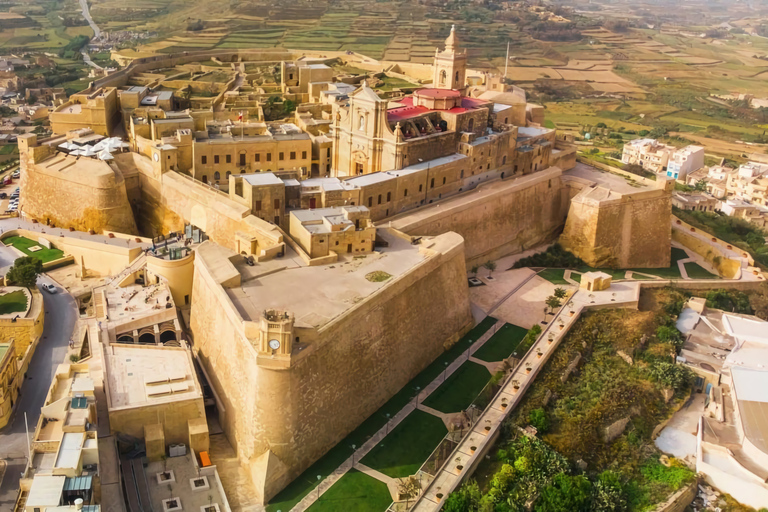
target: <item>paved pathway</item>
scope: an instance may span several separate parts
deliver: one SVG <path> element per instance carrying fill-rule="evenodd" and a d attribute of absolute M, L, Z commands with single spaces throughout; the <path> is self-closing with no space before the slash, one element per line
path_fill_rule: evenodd
<path fill-rule="evenodd" d="M 433 392 L 468 359 L 470 355 L 482 346 L 505 322 L 500 320 L 490 328 L 464 352 L 459 356 L 412 400 L 396 414 L 364 444 L 360 447 L 330 475 L 321 481 L 317 488 L 308 493 L 300 502 L 291 509 L 292 512 L 302 512 L 306 510 L 348 471 L 353 467 L 353 459 L 357 469 L 357 462 L 370 452 L 392 430 L 410 414 L 414 409 L 418 408 L 442 418 L 444 414 L 429 408 L 421 409 L 425 407 L 420 403 Z"/>
<path fill-rule="evenodd" d="M 129 248 L 140 247 L 144 249 L 152 247 L 151 242 L 136 242 L 134 236 L 128 239 L 122 238 L 111 238 L 105 235 L 95 234 L 92 235 L 87 232 L 79 231 L 70 231 L 67 229 L 53 228 L 44 224 L 35 223 L 19 218 L 11 218 L 7 219 L 0 219 L 0 235 L 10 230 L 16 229 L 20 229 L 57 236 L 62 236 L 101 243 L 119 247 L 127 247 Z"/>
<path fill-rule="evenodd" d="M 10 424 L 0 434 L 0 457 L 7 462 L 7 470 L 0 484 L 0 512 L 12 511 L 18 493 L 20 476 L 27 463 L 27 444 L 25 432 L 25 412 L 31 434 L 36 426 L 43 403 L 50 387 L 55 370 L 65 359 L 68 349 L 68 345 L 78 314 L 75 300 L 66 292 L 59 289 L 59 293 L 51 294 L 41 291 L 44 302 L 45 316 L 43 333 L 28 368 L 27 375 L 21 390 L 20 398 Z M 53 283 L 45 275 L 38 278 L 38 288 L 43 283 Z"/>

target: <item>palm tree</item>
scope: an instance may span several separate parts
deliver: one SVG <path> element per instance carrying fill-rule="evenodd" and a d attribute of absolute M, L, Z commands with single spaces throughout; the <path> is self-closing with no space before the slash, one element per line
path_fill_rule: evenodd
<path fill-rule="evenodd" d="M 554 296 L 558 298 L 559 299 L 564 299 L 567 294 L 566 290 L 563 288 L 559 287 L 554 290 Z"/>

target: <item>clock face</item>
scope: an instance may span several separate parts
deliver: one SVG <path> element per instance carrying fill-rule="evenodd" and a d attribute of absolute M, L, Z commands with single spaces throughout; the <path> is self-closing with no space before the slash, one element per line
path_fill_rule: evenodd
<path fill-rule="evenodd" d="M 154 159 L 156 162 L 159 161 L 160 157 L 161 156 L 157 153 L 154 154 Z"/>
<path fill-rule="evenodd" d="M 277 339 L 273 339 L 269 341 L 269 347 L 274 350 L 276 350 L 280 347 L 280 343 Z"/>

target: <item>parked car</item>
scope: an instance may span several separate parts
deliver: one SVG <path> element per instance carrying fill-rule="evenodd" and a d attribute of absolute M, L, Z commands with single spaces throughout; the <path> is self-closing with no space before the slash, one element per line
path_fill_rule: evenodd
<path fill-rule="evenodd" d="M 17 170 L 10 176 L 15 179 L 20 177 L 20 172 L 21 171 Z"/>
<path fill-rule="evenodd" d="M 8 185 L 12 183 L 12 179 L 11 176 L 4 176 L 2 184 L 4 185 Z"/>
<path fill-rule="evenodd" d="M 8 198 L 8 197 L 7 193 L 4 192 L 0 192 L 0 199 L 4 199 Z"/>
<path fill-rule="evenodd" d="M 47 291 L 47 292 L 52 294 L 57 292 L 57 288 L 54 285 L 46 283 L 43 283 L 41 286 L 43 290 Z"/>

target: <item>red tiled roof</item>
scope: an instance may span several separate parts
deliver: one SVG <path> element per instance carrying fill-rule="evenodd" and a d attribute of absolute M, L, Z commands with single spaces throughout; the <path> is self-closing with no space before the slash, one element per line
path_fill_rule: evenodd
<path fill-rule="evenodd" d="M 388 121 L 399 121 L 411 118 L 416 117 L 430 111 L 431 110 L 427 108 L 422 106 L 407 106 L 388 110 L 387 115 Z"/>

